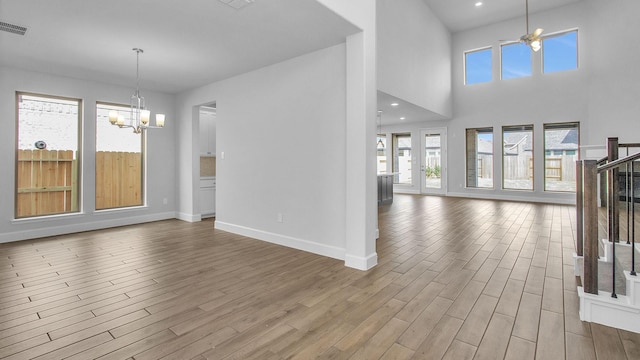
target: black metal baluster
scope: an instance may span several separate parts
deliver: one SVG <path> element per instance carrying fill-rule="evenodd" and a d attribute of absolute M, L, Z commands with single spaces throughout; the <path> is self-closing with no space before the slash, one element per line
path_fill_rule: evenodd
<path fill-rule="evenodd" d="M 629 225 L 630 213 L 631 205 L 630 207 L 629 196 L 630 192 L 629 188 L 630 184 L 629 175 L 629 163 L 626 164 L 626 168 L 625 179 L 626 177 L 625 186 L 625 197 L 627 209 L 627 244 L 630 244 L 630 229 Z M 628 147 L 627 149 L 627 156 L 628 154 Z"/>
<path fill-rule="evenodd" d="M 613 233 L 615 227 L 611 227 L 609 238 L 612 248 L 612 257 L 611 261 L 612 265 L 612 287 L 611 298 L 617 298 L 615 287 L 616 273 L 615 266 L 616 258 L 615 251 L 616 243 L 618 239 L 614 238 Z M 614 199 L 620 195 L 617 194 L 618 190 L 614 185 L 615 184 L 614 179 L 615 173 L 612 168 L 609 172 L 609 180 L 610 178 L 609 187 L 610 194 L 609 198 L 612 199 L 610 205 L 612 208 L 616 206 L 616 202 Z M 613 217 L 611 221 L 615 221 L 613 218 L 616 213 L 615 210 L 610 212 L 609 216 Z M 616 222 L 611 222 L 614 224 Z"/>
<path fill-rule="evenodd" d="M 632 266 L 630 275 L 636 276 L 635 267 L 635 196 L 634 185 L 635 171 L 634 160 L 631 163 L 631 181 L 630 179 L 631 187 L 630 195 L 631 199 L 631 231 L 632 261 Z"/>

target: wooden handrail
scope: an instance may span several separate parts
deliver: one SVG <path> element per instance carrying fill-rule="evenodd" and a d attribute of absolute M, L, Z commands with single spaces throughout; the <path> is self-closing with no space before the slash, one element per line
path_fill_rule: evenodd
<path fill-rule="evenodd" d="M 598 167 L 597 172 L 600 173 L 616 168 L 628 162 L 634 161 L 640 159 L 640 153 L 635 153 L 637 154 L 630 155 L 624 158 L 619 159 Z"/>
<path fill-rule="evenodd" d="M 598 165 L 605 163 L 608 161 L 608 156 L 604 157 L 598 160 L 596 163 Z"/>
<path fill-rule="evenodd" d="M 628 148 L 633 147 L 631 148 L 636 148 L 636 147 L 640 148 L 640 143 L 628 143 L 626 144 L 618 144 L 618 147 L 623 147 Z"/>

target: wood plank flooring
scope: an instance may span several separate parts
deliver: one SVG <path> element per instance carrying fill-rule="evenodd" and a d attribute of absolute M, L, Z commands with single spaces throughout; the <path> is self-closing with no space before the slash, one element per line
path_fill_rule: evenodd
<path fill-rule="evenodd" d="M 172 220 L 0 245 L 0 359 L 463 359 L 640 359 L 640 335 L 580 321 L 572 260 L 575 220 L 574 207 L 566 206 L 405 195 L 396 195 L 394 203 L 380 208 L 379 223 L 381 236 L 377 243 L 379 265 L 367 272 L 346 268 L 342 262 L 212 229 L 213 220 L 191 223 Z"/>

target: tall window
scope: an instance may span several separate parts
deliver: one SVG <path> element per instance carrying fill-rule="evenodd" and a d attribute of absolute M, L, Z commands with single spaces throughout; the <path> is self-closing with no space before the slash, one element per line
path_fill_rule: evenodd
<path fill-rule="evenodd" d="M 492 49 L 490 48 L 483 49 L 465 52 L 465 84 L 470 85 L 480 83 L 492 81 Z"/>
<path fill-rule="evenodd" d="M 578 51 L 577 42 L 578 34 L 577 30 L 572 31 L 555 35 L 551 35 L 543 38 L 542 48 L 543 56 L 543 72 L 547 73 L 577 69 L 578 65 Z"/>
<path fill-rule="evenodd" d="M 66 213 L 78 212 L 80 195 L 79 162 L 81 111 L 82 100 L 17 92 L 16 97 L 18 111 L 17 116 L 16 186 L 15 203 L 15 217 L 19 218 Z"/>
<path fill-rule="evenodd" d="M 501 46 L 501 79 L 507 79 L 531 76 L 532 72 L 531 51 L 528 45 L 521 43 L 515 43 L 511 44 L 506 44 Z"/>
<path fill-rule="evenodd" d="M 466 158 L 467 162 L 466 166 L 467 174 L 466 186 L 472 188 L 493 188 L 493 128 L 488 128 L 466 129 Z"/>
<path fill-rule="evenodd" d="M 524 125 L 522 126 L 509 126 L 503 127 L 503 189 L 533 190 L 533 125 Z"/>
<path fill-rule="evenodd" d="M 138 206 L 143 205 L 143 134 L 136 134 L 130 129 L 122 129 L 109 123 L 109 111 L 116 111 L 125 117 L 126 124 L 131 116 L 130 107 L 126 106 L 102 103 L 98 103 L 96 107 L 96 206 L 97 210 L 123 207 Z"/>
<path fill-rule="evenodd" d="M 376 139 L 377 143 L 377 174 L 387 174 L 387 140 L 385 134 L 378 134 Z"/>
<path fill-rule="evenodd" d="M 411 134 L 393 134 L 392 138 L 393 146 L 393 172 L 397 174 L 394 175 L 394 184 L 412 184 L 412 166 L 411 143 Z"/>
<path fill-rule="evenodd" d="M 557 124 L 544 124 L 545 165 L 545 191 L 562 191 L 575 192 L 576 188 L 575 177 L 575 163 L 579 156 L 579 123 L 561 123 Z"/>

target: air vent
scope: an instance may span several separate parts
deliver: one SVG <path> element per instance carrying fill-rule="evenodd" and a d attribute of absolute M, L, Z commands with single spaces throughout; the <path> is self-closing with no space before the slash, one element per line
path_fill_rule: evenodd
<path fill-rule="evenodd" d="M 3 31 L 12 33 L 20 35 L 25 35 L 27 28 L 25 27 L 20 26 L 0 21 L 0 30 Z"/>
<path fill-rule="evenodd" d="M 239 10 L 253 3 L 255 1 L 253 0 L 218 0 L 221 2 L 232 7 L 233 8 L 237 10 Z"/>

